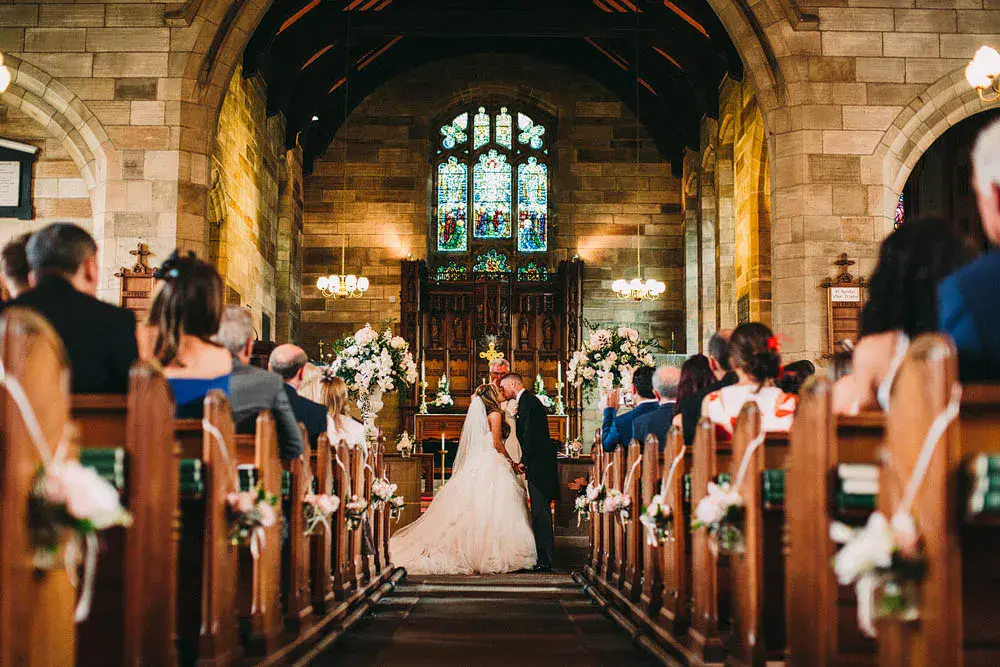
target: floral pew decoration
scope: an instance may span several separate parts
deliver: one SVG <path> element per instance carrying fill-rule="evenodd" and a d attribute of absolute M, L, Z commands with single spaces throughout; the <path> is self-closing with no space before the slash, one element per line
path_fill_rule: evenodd
<path fill-rule="evenodd" d="M 669 540 L 673 539 L 674 523 L 674 512 L 672 506 L 666 501 L 676 471 L 686 454 L 686 447 L 681 447 L 680 451 L 677 456 L 673 459 L 666 478 L 661 485 L 659 493 L 652 496 L 649 504 L 643 510 L 639 518 L 644 530 L 647 544 L 653 547 L 658 547 Z"/>
<path fill-rule="evenodd" d="M 363 520 L 369 507 L 368 501 L 356 494 L 350 495 L 345 505 L 345 518 L 348 530 L 355 531 L 360 527 Z"/>
<path fill-rule="evenodd" d="M 920 619 L 920 584 L 926 575 L 927 565 L 923 542 L 914 518 L 910 511 L 926 474 L 937 446 L 948 427 L 959 415 L 962 391 L 958 383 L 953 386 L 948 405 L 930 424 L 912 472 L 903 489 L 903 495 L 891 519 L 878 511 L 871 513 L 865 527 L 854 529 L 839 522 L 830 523 L 830 536 L 833 541 L 844 545 L 833 558 L 833 568 L 841 585 L 854 584 L 857 601 L 859 628 L 870 637 L 877 637 L 875 621 L 885 619 L 913 622 Z M 892 461 L 883 457 L 882 468 L 892 468 Z"/>
<path fill-rule="evenodd" d="M 602 511 L 607 514 L 616 514 L 623 527 L 628 525 L 632 518 L 633 508 L 633 502 L 631 497 L 626 491 L 611 488 L 607 490 L 603 502 Z M 623 489 L 629 489 L 634 475 L 642 462 L 641 454 L 632 465 L 627 474 L 623 484 Z M 607 467 L 604 474 L 607 475 Z"/>
<path fill-rule="evenodd" d="M 264 529 L 274 526 L 277 520 L 276 507 L 280 499 L 276 494 L 270 493 L 258 485 L 256 485 L 248 491 L 231 492 L 227 497 L 227 508 L 230 524 L 230 540 L 233 545 L 250 548 L 252 554 L 255 559 L 259 556 L 260 551 L 266 544 Z"/>
<path fill-rule="evenodd" d="M 577 525 L 579 526 L 582 519 L 589 519 L 593 513 L 604 512 L 604 504 L 608 495 L 607 480 L 607 476 L 612 464 L 609 463 L 605 468 L 600 481 L 593 479 L 587 484 L 584 494 L 576 499 L 574 509 L 577 515 Z"/>
<path fill-rule="evenodd" d="M 590 514 L 591 502 L 588 498 L 588 491 L 590 485 L 585 477 L 579 477 L 567 484 L 568 489 L 577 493 L 574 499 L 574 512 L 577 516 L 577 527 L 579 527 L 582 520 L 590 520 Z"/>
<path fill-rule="evenodd" d="M 370 501 L 370 507 L 376 510 L 383 506 L 388 507 L 391 520 L 398 520 L 405 505 L 405 500 L 401 495 L 395 494 L 398 486 L 390 482 L 384 475 L 381 479 L 375 480 L 372 485 L 372 491 Z"/>
<path fill-rule="evenodd" d="M 331 531 L 331 521 L 333 516 L 339 508 L 341 503 L 339 497 L 333 494 L 318 494 L 309 489 L 303 499 L 305 523 L 304 534 L 308 536 L 316 533 L 320 525 L 324 526 L 327 531 Z"/>

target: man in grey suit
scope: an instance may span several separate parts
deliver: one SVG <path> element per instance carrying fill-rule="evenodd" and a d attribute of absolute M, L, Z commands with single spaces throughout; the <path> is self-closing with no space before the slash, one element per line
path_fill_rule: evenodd
<path fill-rule="evenodd" d="M 295 459 L 303 453 L 303 444 L 296 419 L 284 388 L 284 382 L 279 375 L 249 365 L 254 339 L 253 321 L 249 312 L 241 307 L 228 306 L 223 316 L 216 339 L 233 354 L 233 367 L 230 391 L 230 401 L 237 433 L 254 433 L 256 415 L 263 410 L 270 410 L 275 418 L 280 456 L 286 459 Z"/>

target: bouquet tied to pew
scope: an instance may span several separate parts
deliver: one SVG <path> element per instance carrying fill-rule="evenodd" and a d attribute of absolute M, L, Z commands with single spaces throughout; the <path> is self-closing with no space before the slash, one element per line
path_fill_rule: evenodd
<path fill-rule="evenodd" d="M 602 504 L 602 512 L 608 514 L 616 514 L 623 525 L 627 525 L 630 521 L 632 516 L 632 500 L 629 495 L 617 489 L 611 489 L 607 491 Z"/>
<path fill-rule="evenodd" d="M 651 546 L 657 546 L 664 543 L 672 538 L 674 526 L 674 515 L 671 507 L 666 501 L 665 495 L 661 493 L 653 496 L 648 505 L 644 508 L 639 520 L 644 529 L 647 543 Z"/>
<path fill-rule="evenodd" d="M 230 524 L 230 541 L 233 545 L 250 547 L 255 556 L 264 545 L 264 529 L 274 526 L 278 520 L 276 510 L 279 500 L 278 496 L 270 493 L 258 486 L 248 491 L 241 491 L 229 493 L 226 498 L 227 508 Z"/>
<path fill-rule="evenodd" d="M 569 482 L 567 486 L 571 490 L 577 492 L 574 502 L 574 512 L 577 516 L 577 526 L 579 527 L 583 519 L 589 520 L 591 513 L 592 503 L 588 496 L 588 491 L 590 488 L 590 483 L 588 483 L 586 478 L 581 477 Z"/>
<path fill-rule="evenodd" d="M 651 351 L 652 341 L 642 339 L 638 331 L 629 327 L 622 326 L 615 328 L 596 328 L 591 331 L 589 338 L 584 340 L 580 349 L 574 352 L 567 366 L 567 380 L 574 386 L 581 387 L 586 394 L 596 388 L 603 392 L 619 387 L 629 388 L 632 376 L 635 369 L 641 366 L 654 366 L 654 361 Z"/>
<path fill-rule="evenodd" d="M 340 505 L 340 498 L 333 494 L 318 494 L 310 491 L 303 497 L 305 525 L 304 535 L 313 535 L 321 524 L 330 532 L 330 522 Z"/>
<path fill-rule="evenodd" d="M 96 533 L 117 526 L 126 527 L 132 524 L 132 518 L 122 505 L 118 491 L 93 468 L 83 466 L 78 460 L 52 460 L 38 468 L 30 500 L 29 514 L 33 541 L 35 547 L 34 564 L 38 569 L 49 569 L 57 564 L 61 546 L 68 536 L 73 546 L 66 554 L 67 564 L 73 572 L 81 552 L 81 542 L 93 543 Z"/>
<path fill-rule="evenodd" d="M 743 553 L 743 536 L 744 502 L 742 496 L 727 482 L 720 483 L 708 482 L 707 493 L 698 503 L 692 523 L 692 530 L 706 529 L 710 538 L 710 546 L 714 553 Z"/>
<path fill-rule="evenodd" d="M 345 504 L 345 518 L 348 530 L 354 531 L 359 528 L 369 507 L 368 501 L 357 494 L 352 494 L 347 500 Z"/>
<path fill-rule="evenodd" d="M 865 526 L 856 529 L 839 522 L 831 522 L 829 535 L 833 541 L 843 545 L 832 560 L 834 569 L 840 585 L 854 584 L 858 603 L 858 619 L 861 630 L 870 636 L 876 636 L 874 621 L 880 619 L 914 621 L 919 618 L 919 585 L 926 573 L 927 566 L 924 549 L 912 515 L 899 512 L 889 521 L 882 512 L 872 512 Z"/>

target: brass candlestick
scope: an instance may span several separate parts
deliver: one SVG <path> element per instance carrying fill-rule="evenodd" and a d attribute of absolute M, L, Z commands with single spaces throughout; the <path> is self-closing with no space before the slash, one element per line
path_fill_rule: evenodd
<path fill-rule="evenodd" d="M 564 387 L 564 383 L 561 381 L 557 381 L 554 386 L 556 391 L 555 408 L 555 416 L 566 416 L 565 407 L 562 395 L 562 391 Z"/>
<path fill-rule="evenodd" d="M 425 381 L 419 383 L 421 387 L 421 401 L 419 407 L 418 414 L 424 415 L 429 414 L 428 407 L 426 400 L 426 390 L 429 384 Z"/>

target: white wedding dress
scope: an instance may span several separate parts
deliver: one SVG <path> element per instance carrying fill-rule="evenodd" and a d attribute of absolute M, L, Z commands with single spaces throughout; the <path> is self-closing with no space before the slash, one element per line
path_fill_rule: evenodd
<path fill-rule="evenodd" d="M 390 553 L 393 564 L 403 567 L 411 574 L 495 574 L 531 568 L 536 562 L 536 548 L 528 511 L 525 485 L 522 478 L 515 473 L 506 459 L 493 448 L 485 407 L 480 397 L 474 397 L 468 410 L 450 480 L 442 486 L 426 512 L 418 520 L 396 532 L 390 540 Z"/>

